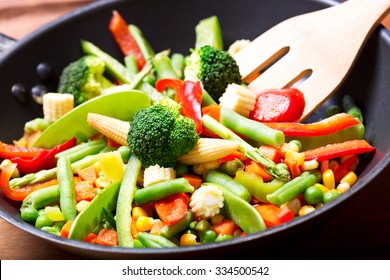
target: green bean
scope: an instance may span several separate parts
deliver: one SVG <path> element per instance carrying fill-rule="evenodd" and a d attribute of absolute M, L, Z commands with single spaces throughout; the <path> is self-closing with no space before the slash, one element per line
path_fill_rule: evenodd
<path fill-rule="evenodd" d="M 27 208 L 32 207 L 36 209 L 40 209 L 46 206 L 60 201 L 60 189 L 59 185 L 54 185 L 45 188 L 39 189 L 31 193 L 27 196 L 24 199 L 22 203 L 22 208 Z"/>
<path fill-rule="evenodd" d="M 108 73 L 123 83 L 130 84 L 135 76 L 122 64 L 117 60 L 108 54 L 92 43 L 84 40 L 81 40 L 81 47 L 84 53 L 94 55 L 102 59 L 105 63 L 106 68 Z"/>
<path fill-rule="evenodd" d="M 222 190 L 224 199 L 224 205 L 221 211 L 222 215 L 229 218 L 245 232 L 249 234 L 265 230 L 266 227 L 262 218 L 259 213 L 251 204 L 244 200 L 239 197 L 227 189 L 220 186 L 222 185 L 210 183 L 203 183 L 206 185 L 213 185 L 217 187 Z"/>
<path fill-rule="evenodd" d="M 21 216 L 22 220 L 23 220 L 31 224 L 35 224 L 36 221 L 39 215 L 38 211 L 36 208 L 32 207 L 22 207 L 20 208 Z"/>
<path fill-rule="evenodd" d="M 253 173 L 246 172 L 242 170 L 236 173 L 234 180 L 242 185 L 247 188 L 251 195 L 260 201 L 265 203 L 269 203 L 266 197 L 269 194 L 273 192 L 284 185 L 286 182 L 276 178 L 269 182 L 264 182 L 261 177 Z"/>
<path fill-rule="evenodd" d="M 131 213 L 132 207 L 132 203 L 134 198 L 134 194 L 136 190 L 136 186 L 137 180 L 141 170 L 142 165 L 138 158 L 134 154 L 130 158 L 126 168 L 123 180 L 121 184 L 118 196 L 117 204 L 116 209 L 116 224 L 118 236 L 118 240 L 119 246 L 128 247 L 134 247 L 134 242 L 130 230 L 131 225 L 132 221 Z"/>
<path fill-rule="evenodd" d="M 136 74 L 133 79 L 129 86 L 129 88 L 134 89 L 136 89 L 139 85 L 144 83 L 143 81 L 144 79 L 153 68 L 153 66 L 151 62 L 149 60 L 144 66 L 141 71 Z"/>
<path fill-rule="evenodd" d="M 165 78 L 169 78 L 178 79 L 178 77 L 173 67 L 172 68 L 171 60 L 168 55 L 169 55 L 169 51 L 165 50 L 155 55 L 152 61 L 153 63 L 154 68 L 157 74 L 157 79 Z"/>
<path fill-rule="evenodd" d="M 145 60 L 147 61 L 153 58 L 155 54 L 154 51 L 149 43 L 144 36 L 140 28 L 139 29 L 136 25 L 130 24 L 129 26 L 129 30 L 137 44 L 141 51 Z"/>
<path fill-rule="evenodd" d="M 162 236 L 150 234 L 145 232 L 139 232 L 136 236 L 137 239 L 140 240 L 145 247 L 160 248 L 166 248 L 177 247 L 177 245 L 168 239 Z"/>
<path fill-rule="evenodd" d="M 362 124 L 363 122 L 363 117 L 361 109 L 357 106 L 353 97 L 349 95 L 345 95 L 342 100 L 344 111 L 348 114 L 359 120 Z"/>
<path fill-rule="evenodd" d="M 90 141 L 76 146 L 62 152 L 55 155 L 55 159 L 58 160 L 60 156 L 64 156 L 68 157 L 71 163 L 75 162 L 87 156 L 94 154 L 96 154 L 102 150 L 107 145 L 106 141 L 102 140 L 93 140 L 95 141 Z"/>
<path fill-rule="evenodd" d="M 37 131 L 44 131 L 51 123 L 50 121 L 43 118 L 37 118 L 35 119 L 34 119 L 25 123 L 24 130 L 27 133 L 33 133 Z"/>
<path fill-rule="evenodd" d="M 112 211 L 115 210 L 118 195 L 120 186 L 120 182 L 115 182 L 108 186 L 103 189 L 90 203 L 76 218 L 72 224 L 69 234 L 69 239 L 82 240 L 91 232 L 96 228 L 104 217 L 104 213 L 102 209 L 104 208 L 108 211 Z"/>
<path fill-rule="evenodd" d="M 284 144 L 285 138 L 283 132 L 278 130 L 273 129 L 257 121 L 252 120 L 240 115 L 232 110 L 225 108 L 221 108 L 221 113 L 220 120 L 223 125 L 231 129 L 236 132 L 245 136 L 257 142 L 264 144 L 273 146 L 279 148 Z"/>
<path fill-rule="evenodd" d="M 57 175 L 60 192 L 60 207 L 66 221 L 72 221 L 76 218 L 77 214 L 76 204 L 77 206 L 74 184 L 73 174 L 70 161 L 66 156 L 58 158 L 57 165 Z"/>
<path fill-rule="evenodd" d="M 233 176 L 235 175 L 237 171 L 244 169 L 244 165 L 242 161 L 238 159 L 234 159 L 223 163 L 217 168 L 217 170 L 231 176 Z"/>
<path fill-rule="evenodd" d="M 177 222 L 171 225 L 166 225 L 160 230 L 159 235 L 160 235 L 168 239 L 170 239 L 187 228 L 194 219 L 194 215 L 192 211 L 188 211 L 184 217 L 182 218 Z"/>
<path fill-rule="evenodd" d="M 321 177 L 321 173 L 317 170 L 313 171 L 305 171 L 299 176 L 288 182 L 278 189 L 272 193 L 267 195 L 266 197 L 268 201 L 276 205 L 280 205 L 294 198 L 305 191 L 305 189 L 311 186 L 320 181 Z"/>
<path fill-rule="evenodd" d="M 185 178 L 177 178 L 175 179 L 169 180 L 157 183 L 150 186 L 149 187 L 136 190 L 135 193 L 134 200 L 136 204 L 140 205 L 155 201 L 172 195 L 181 193 L 186 192 L 193 192 L 194 189 Z"/>
<path fill-rule="evenodd" d="M 251 195 L 247 188 L 244 187 L 244 186 L 237 182 L 230 176 L 224 173 L 220 172 L 216 170 L 209 170 L 204 176 L 204 181 L 207 182 L 217 184 L 221 186 L 223 188 L 228 190 L 239 197 L 248 202 L 251 200 Z"/>
<path fill-rule="evenodd" d="M 137 62 L 135 56 L 132 54 L 125 56 L 124 60 L 126 68 L 134 75 L 138 73 L 139 72 L 138 69 Z"/>
<path fill-rule="evenodd" d="M 185 65 L 185 59 L 183 54 L 179 53 L 173 53 L 171 57 L 171 62 L 172 66 L 175 71 L 177 76 L 179 79 L 183 79 L 183 73 Z"/>

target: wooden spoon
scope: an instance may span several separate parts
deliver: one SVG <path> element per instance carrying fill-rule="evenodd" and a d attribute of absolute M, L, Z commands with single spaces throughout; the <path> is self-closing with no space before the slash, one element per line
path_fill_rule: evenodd
<path fill-rule="evenodd" d="M 264 33 L 234 55 L 239 66 L 243 80 L 250 80 L 253 74 L 261 72 L 260 76 L 249 83 L 249 88 L 256 93 L 265 89 L 290 87 L 300 80 L 296 87 L 301 90 L 305 97 L 306 105 L 300 120 L 305 119 L 336 91 L 345 79 L 362 48 L 373 31 L 390 10 L 390 0 L 349 0 L 341 4 L 321 10 L 293 17 L 282 22 Z"/>

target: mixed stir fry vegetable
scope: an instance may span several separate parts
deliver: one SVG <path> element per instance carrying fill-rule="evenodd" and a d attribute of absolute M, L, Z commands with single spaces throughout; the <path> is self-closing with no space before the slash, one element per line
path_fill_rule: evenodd
<path fill-rule="evenodd" d="M 57 92 L 44 94 L 42 99 L 43 117 L 26 122 L 23 137 L 12 144 L 0 142 L 1 173 L 0 184 L 4 197 L 21 202 L 21 218 L 39 229 L 63 237 L 107 246 L 144 247 L 158 248 L 195 245 L 226 240 L 266 230 L 310 213 L 348 191 L 357 180 L 356 170 L 360 155 L 375 150 L 365 139 L 362 114 L 350 95 L 344 97 L 342 106 L 332 106 L 322 120 L 312 123 L 298 123 L 305 105 L 303 94 L 295 88 L 274 89 L 255 93 L 246 87 L 248 81 L 243 81 L 233 55 L 249 42 L 241 39 L 224 51 L 220 25 L 216 16 L 202 19 L 196 27 L 196 44 L 187 54 L 171 53 L 168 49 L 156 54 L 137 26 L 127 23 L 118 12 L 114 11 L 108 28 L 123 54 L 123 64 L 91 42 L 81 41 L 84 56 L 64 68 L 60 77 Z"/>

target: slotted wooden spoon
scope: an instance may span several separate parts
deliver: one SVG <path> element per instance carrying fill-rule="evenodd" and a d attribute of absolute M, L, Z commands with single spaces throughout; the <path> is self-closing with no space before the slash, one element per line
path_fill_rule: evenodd
<path fill-rule="evenodd" d="M 250 79 L 254 73 L 261 73 L 259 77 L 250 82 L 249 88 L 256 92 L 266 89 L 290 87 L 294 85 L 304 93 L 306 104 L 301 120 L 303 120 L 315 110 L 336 91 L 345 79 L 368 37 L 390 10 L 390 0 L 349 0 L 341 4 L 321 10 L 293 17 L 284 21 L 262 34 L 234 55 L 244 81 Z"/>

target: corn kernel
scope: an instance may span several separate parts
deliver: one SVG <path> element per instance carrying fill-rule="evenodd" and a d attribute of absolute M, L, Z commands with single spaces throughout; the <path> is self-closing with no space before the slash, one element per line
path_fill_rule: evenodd
<path fill-rule="evenodd" d="M 212 217 L 211 220 L 211 224 L 214 225 L 219 223 L 223 221 L 223 216 L 221 215 L 216 215 Z"/>
<path fill-rule="evenodd" d="M 351 187 L 357 180 L 357 176 L 355 172 L 351 171 L 347 173 L 340 181 L 340 183 L 348 183 Z"/>
<path fill-rule="evenodd" d="M 95 186 L 98 188 L 102 189 L 110 185 L 111 185 L 112 182 L 106 177 L 105 176 L 102 176 L 98 177 L 95 181 Z"/>
<path fill-rule="evenodd" d="M 323 206 L 324 204 L 322 202 L 318 202 L 315 206 L 316 210 L 317 209 Z"/>
<path fill-rule="evenodd" d="M 139 217 L 147 217 L 148 215 L 146 211 L 146 210 L 141 207 L 134 207 L 132 210 L 132 215 L 133 219 L 138 220 Z"/>
<path fill-rule="evenodd" d="M 304 216 L 316 210 L 315 209 L 313 206 L 309 205 L 306 205 L 302 207 L 299 211 L 298 215 L 300 216 Z"/>
<path fill-rule="evenodd" d="M 337 187 L 336 190 L 340 192 L 341 194 L 344 193 L 350 189 L 350 185 L 346 182 L 344 182 L 340 183 Z"/>
<path fill-rule="evenodd" d="M 197 241 L 196 240 L 197 236 L 193 234 L 189 233 L 186 233 L 182 235 L 180 239 L 180 246 L 188 246 L 197 245 Z"/>
<path fill-rule="evenodd" d="M 82 200 L 78 202 L 76 206 L 76 209 L 78 213 L 81 213 L 84 209 L 85 211 L 86 207 L 90 204 L 90 202 L 86 200 Z"/>
<path fill-rule="evenodd" d="M 315 183 L 313 186 L 317 187 L 321 189 L 323 193 L 325 193 L 330 190 L 324 186 L 324 185 L 319 183 Z"/>
<path fill-rule="evenodd" d="M 333 169 L 326 169 L 322 174 L 322 178 L 323 184 L 327 189 L 332 190 L 330 189 L 335 189 L 335 179 L 334 174 L 332 170 Z"/>
<path fill-rule="evenodd" d="M 136 222 L 136 226 L 138 230 L 138 231 L 143 232 L 148 231 L 151 229 L 155 222 L 153 218 L 145 216 L 141 216 L 137 218 Z"/>
<path fill-rule="evenodd" d="M 286 207 L 287 207 L 295 214 L 293 215 L 298 215 L 299 211 L 300 210 L 302 206 L 301 205 L 301 201 L 297 198 L 295 198 L 288 201 L 281 205 L 281 208 Z"/>
<path fill-rule="evenodd" d="M 314 159 L 309 161 L 304 161 L 302 165 L 301 166 L 302 170 L 304 171 L 317 169 L 319 165 L 318 161 Z"/>

